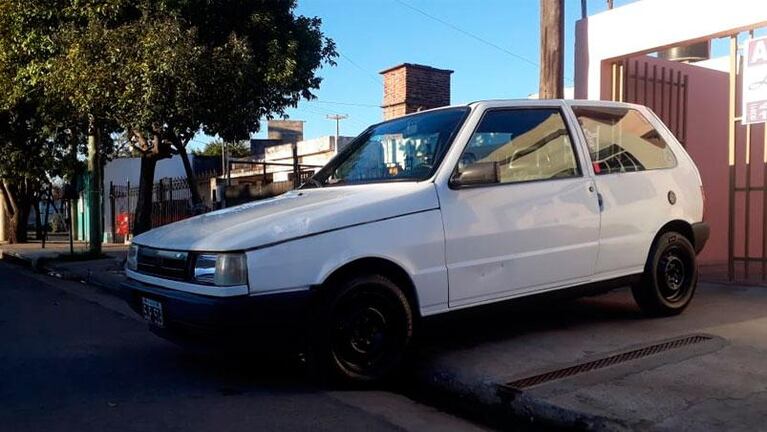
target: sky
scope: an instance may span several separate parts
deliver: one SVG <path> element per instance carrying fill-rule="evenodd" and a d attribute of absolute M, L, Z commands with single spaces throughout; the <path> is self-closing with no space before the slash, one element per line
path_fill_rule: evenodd
<path fill-rule="evenodd" d="M 335 41 L 339 55 L 336 66 L 325 66 L 316 73 L 323 79 L 315 101 L 303 101 L 294 109 L 288 109 L 289 119 L 304 120 L 304 137 L 308 139 L 335 133 L 335 122 L 325 118 L 330 114 L 347 114 L 349 118 L 340 122 L 341 135 L 356 136 L 368 126 L 382 120 L 383 85 L 379 72 L 389 67 L 403 63 L 417 63 L 454 71 L 451 83 L 451 103 L 458 104 L 482 99 L 523 98 L 538 91 L 539 53 L 539 0 L 298 0 L 297 14 L 322 18 L 322 31 Z M 581 0 L 565 0 L 565 86 L 573 86 L 574 27 L 581 14 Z M 588 0 L 588 14 L 594 14 L 607 9 L 606 0 Z M 191 142 L 193 148 L 198 148 L 214 138 L 200 134 Z M 267 127 L 263 123 L 261 132 L 254 137 L 265 137 Z M 633 0 L 615 0 L 616 8 Z"/>

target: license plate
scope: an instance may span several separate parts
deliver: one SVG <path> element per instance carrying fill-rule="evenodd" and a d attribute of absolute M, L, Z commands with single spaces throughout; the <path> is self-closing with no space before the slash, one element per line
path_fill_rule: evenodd
<path fill-rule="evenodd" d="M 158 301 L 144 297 L 142 297 L 142 304 L 143 316 L 149 323 L 158 327 L 164 327 L 164 322 L 162 304 Z"/>

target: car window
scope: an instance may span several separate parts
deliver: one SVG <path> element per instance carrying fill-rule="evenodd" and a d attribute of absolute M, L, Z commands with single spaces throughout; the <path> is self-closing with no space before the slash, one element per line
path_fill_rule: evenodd
<path fill-rule="evenodd" d="M 615 173 L 670 168 L 676 165 L 674 154 L 660 134 L 638 110 L 627 108 L 599 107 L 573 107 L 573 110 L 584 133 L 596 174 L 601 175 Z"/>
<path fill-rule="evenodd" d="M 556 109 L 510 109 L 489 111 L 485 114 L 462 154 L 455 174 L 456 178 L 468 177 L 472 173 L 487 173 L 480 181 L 471 181 L 476 184 L 489 183 L 509 183 L 579 176 L 581 173 L 578 165 L 570 136 L 560 110 Z M 472 174 L 472 178 L 477 178 L 476 174 Z"/>
<path fill-rule="evenodd" d="M 347 148 L 315 175 L 309 183 L 310 187 L 393 181 L 417 181 L 426 179 L 431 176 L 449 147 L 456 132 L 463 122 L 468 112 L 468 108 L 449 108 L 411 115 L 381 123 L 368 129 L 355 139 Z"/>

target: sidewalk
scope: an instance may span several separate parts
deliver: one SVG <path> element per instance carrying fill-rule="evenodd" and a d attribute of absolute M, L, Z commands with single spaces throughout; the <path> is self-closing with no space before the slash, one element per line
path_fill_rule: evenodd
<path fill-rule="evenodd" d="M 68 241 L 57 241 L 46 242 L 46 248 L 42 249 L 40 241 L 35 241 L 24 244 L 0 244 L 0 259 L 7 260 L 62 279 L 78 281 L 91 284 L 117 293 L 121 282 L 125 280 L 123 268 L 128 246 L 123 244 L 102 244 L 102 253 L 106 256 L 100 259 L 82 260 L 70 260 L 70 247 Z M 74 247 L 75 254 L 82 254 L 88 251 L 87 244 L 83 242 L 75 242 Z"/>
<path fill-rule="evenodd" d="M 405 391 L 417 399 L 424 399 L 447 408 L 504 427 L 556 427 L 585 430 L 761 430 L 767 421 L 767 288 L 701 283 L 690 308 L 677 318 L 647 319 L 640 314 L 627 289 L 571 301 L 528 302 L 464 311 L 426 320 L 421 327 L 413 362 L 406 374 Z M 122 245 L 104 247 L 110 258 L 80 262 L 58 262 L 52 258 L 62 251 L 59 244 L 44 251 L 28 246 L 19 248 L 0 245 L 1 254 L 44 263 L 37 268 L 52 275 L 98 285 L 115 295 L 123 278 L 122 265 L 127 249 Z"/>
<path fill-rule="evenodd" d="M 450 395 L 445 402 L 479 415 L 505 418 L 509 422 L 527 421 L 531 424 L 590 430 L 763 430 L 767 418 L 767 288 L 751 287 L 701 283 L 690 308 L 677 318 L 644 319 L 626 289 L 599 296 L 564 303 L 500 309 L 491 312 L 470 311 L 431 323 L 422 339 L 416 375 L 419 383 L 427 385 L 432 396 Z M 683 337 L 695 337 L 691 339 L 662 344 Z"/>

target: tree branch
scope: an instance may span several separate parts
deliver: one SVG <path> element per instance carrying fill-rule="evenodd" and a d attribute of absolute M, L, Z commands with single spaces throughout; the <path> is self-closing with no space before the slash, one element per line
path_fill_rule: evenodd
<path fill-rule="evenodd" d="M 135 128 L 130 128 L 130 134 L 129 141 L 132 147 L 139 151 L 143 155 L 150 153 L 149 144 L 144 135 L 139 129 Z M 134 142 L 134 138 L 139 143 Z"/>
<path fill-rule="evenodd" d="M 0 189 L 2 189 L 3 195 L 6 205 L 6 209 L 8 209 L 8 212 L 11 217 L 18 213 L 18 208 L 15 202 L 15 199 L 12 194 L 10 188 L 9 188 L 5 179 L 0 180 Z"/>

